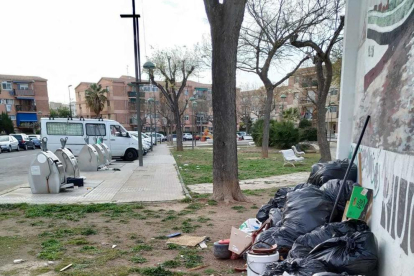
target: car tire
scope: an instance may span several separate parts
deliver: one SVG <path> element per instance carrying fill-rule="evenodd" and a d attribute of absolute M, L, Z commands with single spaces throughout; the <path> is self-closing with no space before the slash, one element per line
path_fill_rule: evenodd
<path fill-rule="evenodd" d="M 33 143 L 32 150 L 35 150 L 36 148 L 34 144 Z"/>
<path fill-rule="evenodd" d="M 12 152 L 12 148 L 10 144 L 8 151 L 8 152 Z"/>
<path fill-rule="evenodd" d="M 24 150 L 27 151 L 28 150 L 28 146 L 26 145 L 24 145 Z"/>
<path fill-rule="evenodd" d="M 20 151 L 20 147 L 18 145 L 16 148 L 16 151 L 20 152 L 18 151 Z"/>
<path fill-rule="evenodd" d="M 124 156 L 124 160 L 127 161 L 133 161 L 137 159 L 138 155 L 136 151 L 137 150 L 132 149 L 128 149 L 125 153 Z"/>

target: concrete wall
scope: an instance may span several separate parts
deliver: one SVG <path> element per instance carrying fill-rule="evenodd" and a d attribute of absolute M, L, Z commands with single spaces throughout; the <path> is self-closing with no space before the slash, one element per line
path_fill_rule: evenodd
<path fill-rule="evenodd" d="M 412 275 L 414 268 L 414 143 L 412 137 L 414 129 L 414 0 L 348 0 L 346 4 L 346 20 L 343 61 L 337 158 L 349 157 L 358 138 L 367 114 L 372 116 L 362 143 L 362 185 L 374 190 L 374 198 L 372 218 L 369 223 L 378 240 L 380 256 L 380 275 Z"/>

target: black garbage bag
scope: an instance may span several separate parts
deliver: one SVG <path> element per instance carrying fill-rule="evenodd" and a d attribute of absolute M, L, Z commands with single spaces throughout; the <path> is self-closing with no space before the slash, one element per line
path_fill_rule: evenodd
<path fill-rule="evenodd" d="M 286 198 L 288 193 L 302 188 L 311 185 L 309 184 L 304 183 L 302 184 L 298 184 L 297 186 L 293 187 L 280 188 L 275 194 L 274 198 L 270 200 L 267 204 L 262 206 L 259 210 L 256 216 L 256 217 L 259 221 L 263 223 L 265 221 L 269 218 L 269 211 L 273 208 L 284 208 L 285 202 L 286 202 Z"/>
<path fill-rule="evenodd" d="M 314 186 L 310 186 L 288 193 L 287 199 L 283 213 L 282 220 L 276 225 L 280 227 L 273 227 L 265 231 L 267 239 L 261 237 L 260 235 L 253 246 L 255 248 L 268 248 L 277 243 L 279 249 L 285 248 L 290 249 L 297 238 L 328 222 L 333 206 L 332 202 L 324 197 L 324 192 Z M 267 234 L 268 231 L 272 233 Z"/>
<path fill-rule="evenodd" d="M 337 215 L 334 219 L 333 221 L 341 221 L 342 216 L 347 202 L 350 199 L 353 189 L 354 186 L 358 186 L 360 185 L 350 180 L 347 180 L 346 184 L 344 186 L 336 208 L 337 210 Z M 336 179 L 332 179 L 322 185 L 320 189 L 325 192 L 325 198 L 332 201 L 334 204 L 338 195 L 341 183 L 343 183 L 343 180 Z"/>
<path fill-rule="evenodd" d="M 371 230 L 364 221 L 356 220 L 350 220 L 348 221 L 330 223 L 320 227 L 308 233 L 297 238 L 288 254 L 288 259 L 302 258 L 306 258 L 310 251 L 314 248 L 319 244 L 324 242 L 332 238 L 340 237 L 357 232 L 362 232 Z"/>
<path fill-rule="evenodd" d="M 328 181 L 332 179 L 343 179 L 345 175 L 347 168 L 349 164 L 349 160 L 345 159 L 346 160 L 337 160 L 331 161 L 327 163 L 323 163 L 318 170 L 314 174 L 310 176 L 307 182 L 317 186 L 321 186 Z M 357 165 L 353 164 L 349 173 L 348 180 L 352 180 L 353 182 L 357 182 Z"/>
<path fill-rule="evenodd" d="M 307 258 L 308 259 L 316 260 L 322 262 L 330 272 L 346 272 L 352 275 L 372 275 L 376 270 L 378 262 L 378 256 L 377 245 L 374 234 L 368 230 L 364 232 L 358 232 L 341 237 L 330 239 L 316 246 L 309 254 Z"/>
<path fill-rule="evenodd" d="M 278 225 L 278 224 L 282 219 L 282 212 L 281 208 L 272 208 L 269 214 L 270 214 L 271 220 L 271 227 L 274 227 Z"/>
<path fill-rule="evenodd" d="M 286 261 L 278 262 L 267 265 L 263 276 L 275 276 L 282 275 L 285 271 L 292 275 L 299 276 L 311 276 L 319 272 L 325 272 L 327 271 L 323 263 L 317 260 L 303 259 L 296 259 L 290 262 Z"/>

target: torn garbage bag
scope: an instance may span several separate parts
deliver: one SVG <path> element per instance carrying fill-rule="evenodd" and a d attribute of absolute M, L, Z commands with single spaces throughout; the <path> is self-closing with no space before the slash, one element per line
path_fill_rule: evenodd
<path fill-rule="evenodd" d="M 352 275 L 373 275 L 374 271 L 376 271 L 378 259 L 377 245 L 374 234 L 369 231 L 364 232 L 358 232 L 341 237 L 330 239 L 316 246 L 308 255 L 307 259 L 316 260 L 322 262 L 330 272 L 346 272 Z"/>
<path fill-rule="evenodd" d="M 331 161 L 327 163 L 323 163 L 321 167 L 314 174 L 310 176 L 307 182 L 315 185 L 320 186 L 332 179 L 343 179 L 345 175 L 349 162 L 346 158 L 345 160 L 337 160 Z M 357 165 L 353 164 L 349 173 L 348 180 L 352 180 L 353 182 L 357 182 Z"/>
<path fill-rule="evenodd" d="M 288 259 L 303 258 L 307 257 L 310 251 L 314 248 L 319 244 L 328 240 L 332 238 L 340 237 L 357 232 L 362 232 L 369 231 L 369 227 L 367 225 L 364 221 L 354 220 L 350 220 L 348 221 L 338 222 L 327 224 L 316 229 L 308 233 L 297 238 L 289 252 Z"/>
<path fill-rule="evenodd" d="M 259 221 L 263 223 L 265 221 L 269 218 L 269 211 L 273 208 L 284 208 L 285 202 L 286 202 L 286 198 L 288 193 L 309 186 L 309 184 L 308 184 L 302 183 L 304 184 L 298 184 L 298 185 L 294 187 L 280 188 L 275 194 L 274 198 L 272 199 L 265 205 L 260 208 L 256 216 L 256 217 Z"/>
<path fill-rule="evenodd" d="M 336 210 L 338 211 L 337 216 L 334 220 L 335 221 L 340 221 L 344 212 L 347 201 L 350 199 L 353 189 L 354 186 L 358 186 L 360 185 L 350 180 L 347 180 L 340 197 L 338 203 Z M 344 180 L 334 179 L 333 180 L 329 180 L 329 181 L 322 185 L 320 189 L 325 192 L 325 197 L 333 202 L 335 202 L 336 199 L 339 192 L 340 186 L 343 181 Z"/>
<path fill-rule="evenodd" d="M 310 186 L 288 193 L 286 202 L 281 221 L 277 224 L 281 227 L 272 227 L 260 234 L 257 238 L 253 248 L 270 248 L 269 244 L 272 245 L 277 244 L 278 249 L 290 248 L 298 237 L 313 230 L 318 227 L 325 224 L 328 220 L 334 203 L 324 197 L 324 192 L 314 186 Z"/>
<path fill-rule="evenodd" d="M 327 271 L 323 263 L 317 260 L 300 259 L 296 259 L 290 262 L 286 261 L 278 262 L 267 265 L 266 269 L 263 276 L 275 276 L 282 275 L 285 271 L 291 275 L 300 276 L 311 276 L 319 272 L 325 272 Z"/>

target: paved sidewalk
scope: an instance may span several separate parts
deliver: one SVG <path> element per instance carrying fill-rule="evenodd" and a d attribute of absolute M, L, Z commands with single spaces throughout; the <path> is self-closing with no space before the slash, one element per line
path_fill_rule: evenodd
<path fill-rule="evenodd" d="M 64 204 L 85 203 L 131 202 L 145 202 L 179 200 L 185 197 L 176 169 L 176 163 L 166 144 L 160 144 L 155 147 L 153 152 L 148 153 L 144 158 L 144 167 L 138 167 L 138 160 L 131 162 L 116 162 L 109 167 L 121 168 L 121 172 L 112 170 L 92 172 L 81 172 L 81 176 L 85 176 L 86 180 L 83 187 L 72 189 L 56 194 L 32 194 L 28 184 L 0 194 L 0 204 L 7 203 L 30 203 L 34 204 L 45 203 L 60 203 Z"/>
<path fill-rule="evenodd" d="M 267 189 L 275 187 L 283 187 L 295 185 L 306 182 L 309 176 L 309 172 L 300 172 L 298 173 L 289 174 L 283 175 L 275 176 L 264 178 L 245 180 L 240 181 L 240 186 L 242 190 L 248 190 Z M 209 193 L 213 193 L 213 187 L 212 183 L 204 183 L 202 184 L 196 184 L 186 186 L 193 192 L 202 194 Z"/>

